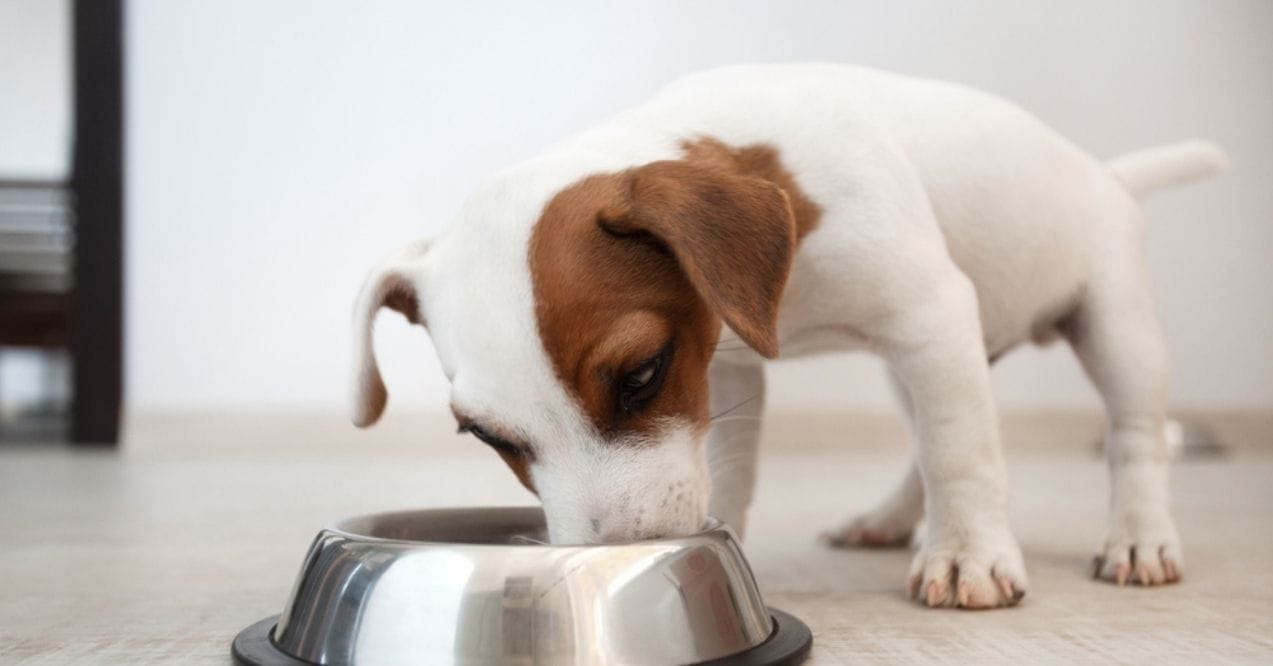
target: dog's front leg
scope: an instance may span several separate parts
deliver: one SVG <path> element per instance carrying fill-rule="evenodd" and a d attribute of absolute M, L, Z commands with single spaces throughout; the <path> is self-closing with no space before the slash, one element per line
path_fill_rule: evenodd
<path fill-rule="evenodd" d="M 1007 481 L 975 293 L 970 282 L 960 274 L 950 278 L 922 304 L 908 309 L 892 323 L 886 355 L 891 367 L 911 398 L 917 439 L 916 459 L 923 482 L 928 527 L 912 566 L 908 588 L 911 594 L 930 606 L 981 608 L 1013 605 L 1024 595 L 1026 580 L 1021 554 L 1007 522 Z"/>
<path fill-rule="evenodd" d="M 716 359 L 709 369 L 712 422 L 707 451 L 711 482 L 709 513 L 731 527 L 740 538 L 744 535 L 747 509 L 752 501 L 762 413 L 764 404 L 765 378 L 763 365 L 759 363 L 729 363 Z"/>
<path fill-rule="evenodd" d="M 822 539 L 831 547 L 891 547 L 908 545 L 918 524 L 923 517 L 923 485 L 916 462 L 912 462 L 901 480 L 890 493 L 874 508 L 853 518 L 836 528 L 823 533 Z M 890 372 L 889 377 L 891 386 L 908 426 L 913 449 L 917 448 L 916 440 L 918 436 L 913 407 L 909 394 L 894 373 Z"/>

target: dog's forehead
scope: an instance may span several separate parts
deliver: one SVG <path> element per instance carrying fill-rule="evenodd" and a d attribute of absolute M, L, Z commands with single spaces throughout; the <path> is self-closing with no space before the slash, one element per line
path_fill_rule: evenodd
<path fill-rule="evenodd" d="M 546 202 L 572 178 L 558 169 L 556 173 L 527 173 L 506 176 L 485 185 L 470 198 L 452 225 L 431 245 L 430 270 L 422 285 L 429 330 L 442 366 L 452 383 L 452 405 L 476 417 L 492 419 L 528 438 L 537 440 L 576 436 L 584 428 L 581 413 L 553 371 L 539 335 L 527 248 L 532 230 Z"/>

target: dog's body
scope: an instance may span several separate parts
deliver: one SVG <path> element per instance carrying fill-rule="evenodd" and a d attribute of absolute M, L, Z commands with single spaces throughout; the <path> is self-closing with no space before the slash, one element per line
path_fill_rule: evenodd
<path fill-rule="evenodd" d="M 1025 592 L 1025 572 L 1007 521 L 1005 476 L 987 362 L 1021 342 L 1065 336 L 1102 394 L 1110 414 L 1111 516 L 1099 574 L 1120 583 L 1133 574 L 1147 585 L 1176 579 L 1182 558 L 1167 499 L 1167 453 L 1162 436 L 1166 394 L 1166 362 L 1142 263 L 1143 222 L 1135 196 L 1162 185 L 1206 175 L 1222 166 L 1224 157 L 1206 143 L 1187 144 L 1102 165 L 1013 105 L 970 89 L 839 65 L 779 65 L 726 68 L 684 78 L 649 101 L 493 179 L 465 205 L 460 221 L 437 239 L 409 246 L 375 270 L 358 302 L 354 420 L 362 426 L 376 420 L 386 400 L 369 342 L 374 311 L 386 304 L 427 325 L 453 388 L 452 402 L 462 426 L 492 444 L 544 503 L 554 541 L 593 542 L 695 531 L 709 510 L 741 531 L 750 500 L 763 391 L 763 359 L 850 350 L 868 350 L 886 359 L 915 440 L 916 463 L 892 498 L 831 534 L 832 542 L 848 545 L 904 542 L 924 515 L 929 526 L 912 570 L 911 589 L 928 603 L 980 607 L 1012 604 Z"/>

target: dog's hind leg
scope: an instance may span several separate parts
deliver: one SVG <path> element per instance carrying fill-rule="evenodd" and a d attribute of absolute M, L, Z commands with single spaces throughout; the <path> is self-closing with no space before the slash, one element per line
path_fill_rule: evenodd
<path fill-rule="evenodd" d="M 1090 379 L 1102 396 L 1108 416 L 1106 455 L 1112 479 L 1107 536 L 1095 563 L 1095 576 L 1122 584 L 1129 581 L 1150 585 L 1176 581 L 1181 576 L 1183 564 L 1180 542 L 1169 508 L 1168 472 L 1170 453 L 1164 437 L 1168 371 L 1165 347 L 1154 311 L 1140 253 L 1138 248 L 1131 257 L 1115 256 L 1089 287 L 1080 306 L 1066 326 L 1066 334 Z"/>
<path fill-rule="evenodd" d="M 765 377 L 763 364 L 757 363 L 727 363 L 716 359 L 709 369 L 712 423 L 708 439 L 707 452 L 711 483 L 709 513 L 731 527 L 740 538 L 744 536 L 747 511 L 752 501 L 756 475 L 756 466 L 762 415 L 765 399 Z"/>
<path fill-rule="evenodd" d="M 923 516 L 923 484 L 916 463 L 912 460 L 900 482 L 876 507 L 851 519 L 838 528 L 826 532 L 821 536 L 832 547 L 895 547 L 908 545 L 916 527 Z M 914 412 L 909 394 L 891 370 L 888 374 L 893 392 L 910 434 L 912 450 L 915 446 L 916 430 L 913 422 Z"/>

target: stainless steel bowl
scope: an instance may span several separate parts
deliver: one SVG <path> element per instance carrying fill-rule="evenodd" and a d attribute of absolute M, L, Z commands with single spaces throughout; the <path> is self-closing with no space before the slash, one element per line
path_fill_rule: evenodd
<path fill-rule="evenodd" d="M 241 632 L 234 642 L 234 657 L 249 664 L 555 664 L 559 663 L 684 664 L 722 659 L 738 663 L 793 663 L 805 657 L 811 640 L 808 629 L 794 617 L 765 608 L 750 569 L 731 531 L 715 522 L 693 536 L 614 545 L 554 546 L 546 544 L 544 515 L 538 508 L 477 508 L 384 513 L 346 520 L 321 531 L 313 542 L 282 615 L 260 621 Z"/>

